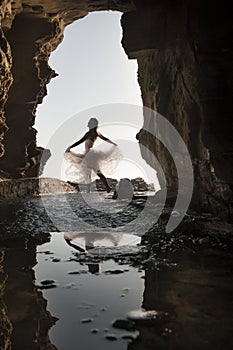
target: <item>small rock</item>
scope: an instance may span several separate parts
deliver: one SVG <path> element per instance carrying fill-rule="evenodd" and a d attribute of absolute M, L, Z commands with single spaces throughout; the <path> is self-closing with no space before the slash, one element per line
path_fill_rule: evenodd
<path fill-rule="evenodd" d="M 209 239 L 210 241 L 209 237 L 203 237 L 205 238 L 200 238 L 198 241 L 199 244 L 202 244 L 209 243 Z"/>
<path fill-rule="evenodd" d="M 88 323 L 93 322 L 93 319 L 91 318 L 84 318 L 86 319 L 82 319 L 81 322 L 82 323 Z"/>
<path fill-rule="evenodd" d="M 137 339 L 138 338 L 138 334 L 124 334 L 120 337 L 123 339 L 129 340 L 133 340 L 132 341 Z"/>
<path fill-rule="evenodd" d="M 71 271 L 67 273 L 71 275 L 80 274 L 80 272 L 78 271 Z"/>
<path fill-rule="evenodd" d="M 38 253 L 42 253 L 46 255 L 50 255 L 55 254 L 51 251 L 42 251 L 44 252 L 40 252 Z"/>
<path fill-rule="evenodd" d="M 166 328 L 165 327 L 165 332 L 170 333 L 172 333 L 172 329 Z"/>
<path fill-rule="evenodd" d="M 71 271 L 67 273 L 71 275 L 80 274 L 86 274 L 89 272 L 85 270 L 78 270 L 76 271 Z"/>
<path fill-rule="evenodd" d="M 50 261 L 55 262 L 60 262 L 62 260 L 59 258 L 54 258 Z"/>
<path fill-rule="evenodd" d="M 119 319 L 115 321 L 114 322 L 112 326 L 115 328 L 117 328 L 127 330 L 134 330 L 135 322 L 131 320 L 125 319 Z"/>
<path fill-rule="evenodd" d="M 51 280 L 43 280 L 45 281 L 41 281 L 40 285 L 36 286 L 40 289 L 48 289 L 55 288 L 57 287 L 55 281 Z"/>
<path fill-rule="evenodd" d="M 178 211 L 172 211 L 171 214 L 171 216 L 175 216 L 173 217 L 177 216 L 177 217 L 181 215 Z"/>
<path fill-rule="evenodd" d="M 123 270 L 108 270 L 104 272 L 106 273 L 104 274 L 120 274 L 126 272 Z"/>
<path fill-rule="evenodd" d="M 38 288 L 41 289 L 50 289 L 58 287 L 55 285 L 45 285 L 47 286 L 38 285 Z"/>
<path fill-rule="evenodd" d="M 93 328 L 92 330 L 91 328 L 91 333 L 95 334 L 98 333 L 99 333 L 99 329 L 97 328 Z"/>
<path fill-rule="evenodd" d="M 158 315 L 158 312 L 154 310 L 133 310 L 135 311 L 130 311 L 127 315 L 127 317 L 128 319 L 138 321 L 151 320 L 155 319 Z"/>
<path fill-rule="evenodd" d="M 116 341 L 118 339 L 116 335 L 114 334 L 107 334 L 105 337 L 105 339 L 112 341 Z"/>
<path fill-rule="evenodd" d="M 107 307 L 102 307 L 100 310 L 104 312 L 107 310 Z"/>
<path fill-rule="evenodd" d="M 41 280 L 41 285 L 48 285 L 53 284 L 56 282 L 53 280 L 43 280 L 42 282 Z"/>

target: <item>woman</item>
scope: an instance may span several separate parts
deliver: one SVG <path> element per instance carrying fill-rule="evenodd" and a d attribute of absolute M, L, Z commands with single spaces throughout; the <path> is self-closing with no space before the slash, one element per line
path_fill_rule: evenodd
<path fill-rule="evenodd" d="M 98 120 L 95 118 L 91 118 L 88 123 L 89 131 L 79 140 L 67 148 L 65 152 L 65 156 L 66 160 L 70 163 L 70 167 L 67 169 L 66 173 L 67 177 L 72 176 L 81 183 L 85 183 L 90 184 L 92 179 L 91 178 L 92 170 L 97 174 L 104 185 L 107 191 L 110 192 L 111 190 L 106 178 L 103 174 L 101 170 L 106 168 L 108 170 L 114 170 L 122 157 L 116 143 L 113 142 L 104 136 L 97 130 L 98 126 Z M 104 152 L 104 151 L 93 149 L 94 143 L 98 137 L 114 146 L 109 150 Z M 84 154 L 78 154 L 69 150 L 74 147 L 79 145 L 85 141 L 85 150 Z M 88 191 L 91 190 L 89 186 Z"/>

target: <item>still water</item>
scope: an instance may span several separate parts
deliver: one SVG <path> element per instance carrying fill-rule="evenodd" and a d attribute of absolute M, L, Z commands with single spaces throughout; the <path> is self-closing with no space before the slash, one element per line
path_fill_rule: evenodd
<path fill-rule="evenodd" d="M 34 269 L 36 280 L 36 284 L 43 289 L 43 297 L 48 300 L 48 309 L 52 315 L 58 318 L 57 322 L 51 329 L 49 333 L 50 340 L 59 349 L 109 349 L 127 349 L 127 344 L 129 340 L 121 338 L 127 337 L 132 339 L 137 337 L 138 331 L 129 332 L 112 327 L 112 323 L 119 318 L 126 318 L 127 312 L 140 308 L 142 304 L 142 299 L 144 284 L 143 275 L 145 274 L 127 265 L 120 265 L 111 260 L 100 263 L 80 263 L 75 260 L 75 256 L 76 250 L 67 244 L 62 233 L 53 233 L 51 241 L 38 247 L 37 252 L 37 264 Z M 110 245 L 110 241 L 102 241 L 102 244 Z M 84 234 L 80 239 L 80 246 L 82 243 Z M 121 239 L 127 241 L 127 237 L 121 237 Z M 65 233 L 65 238 L 69 235 Z"/>

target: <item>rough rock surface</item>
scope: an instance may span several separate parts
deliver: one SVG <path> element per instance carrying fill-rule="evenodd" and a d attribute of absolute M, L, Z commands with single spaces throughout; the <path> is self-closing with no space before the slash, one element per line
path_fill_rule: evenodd
<path fill-rule="evenodd" d="M 137 177 L 138 178 L 130 179 L 130 181 L 133 186 L 133 191 L 138 192 L 155 191 L 154 186 L 153 184 L 149 184 L 144 181 L 144 179 Z M 94 190 L 101 191 L 106 191 L 106 189 L 101 180 L 97 179 L 92 182 L 91 187 L 91 191 L 96 191 Z M 68 183 L 79 191 L 83 191 L 87 190 L 87 185 L 83 184 L 80 184 L 69 182 Z M 111 178 L 107 178 L 108 183 L 112 190 L 114 191 L 118 182 L 118 180 Z"/>
<path fill-rule="evenodd" d="M 143 1 L 138 0 L 134 2 L 138 10 L 123 15 L 122 23 L 124 31 L 123 45 L 130 58 L 137 58 L 139 67 L 138 77 L 144 105 L 159 112 L 173 124 L 183 138 L 190 153 L 194 169 L 195 183 L 192 205 L 199 209 L 212 211 L 227 220 L 232 219 L 232 193 L 233 149 L 232 136 L 233 124 L 231 116 L 232 105 L 233 77 L 231 66 L 233 45 L 231 40 L 233 29 L 228 3 L 217 4 L 212 2 L 190 1 L 186 2 L 152 1 Z M 163 145 L 142 130 L 138 136 L 140 143 L 146 145 L 156 156 L 161 164 L 166 177 L 168 188 L 173 191 L 177 189 L 177 175 L 174 163 Z M 144 119 L 145 127 L 156 130 L 155 119 L 145 112 Z M 149 151 L 142 148 L 143 157 L 155 168 Z"/>
<path fill-rule="evenodd" d="M 46 94 L 46 86 L 56 74 L 48 65 L 49 56 L 62 40 L 65 26 L 87 15 L 90 11 L 107 10 L 118 10 L 124 13 L 122 18 L 123 36 L 123 46 L 129 57 L 137 59 L 139 68 L 138 77 L 144 105 L 157 111 L 167 118 L 175 126 L 182 136 L 190 152 L 194 168 L 195 186 L 192 205 L 197 208 L 212 211 L 227 220 L 232 220 L 232 172 L 233 168 L 232 123 L 231 113 L 233 76 L 232 69 L 232 20 L 228 2 L 215 3 L 191 0 L 187 1 L 117 0 L 75 0 L 71 1 L 18 0 L 12 1 L 0 0 L 0 84 L 0 169 L 13 178 L 38 176 L 42 149 L 36 145 L 36 131 L 33 127 L 37 106 Z M 140 143 L 145 145 L 156 155 L 164 171 L 168 188 L 173 192 L 177 190 L 178 181 L 174 163 L 163 145 L 142 130 L 138 136 Z M 149 152 L 142 148 L 142 154 L 148 163 L 155 167 Z M 155 129 L 154 121 L 149 116 L 144 115 L 145 125 Z M 162 187 L 162 179 L 159 175 Z"/>
<path fill-rule="evenodd" d="M 69 193 L 78 192 L 75 188 L 64 181 L 53 178 L 23 178 L 19 179 L 12 179 L 0 181 L 0 198 L 11 198 L 24 197 L 36 195 L 46 195 L 64 193 Z"/>

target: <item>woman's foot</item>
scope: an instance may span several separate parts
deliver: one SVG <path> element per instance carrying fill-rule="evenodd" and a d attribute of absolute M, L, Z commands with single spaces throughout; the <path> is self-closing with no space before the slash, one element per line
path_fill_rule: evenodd
<path fill-rule="evenodd" d="M 107 193 L 109 193 L 111 190 L 111 188 L 108 183 L 106 177 L 102 174 L 100 170 L 96 172 L 98 173 L 97 174 L 104 185 L 105 185 Z"/>

